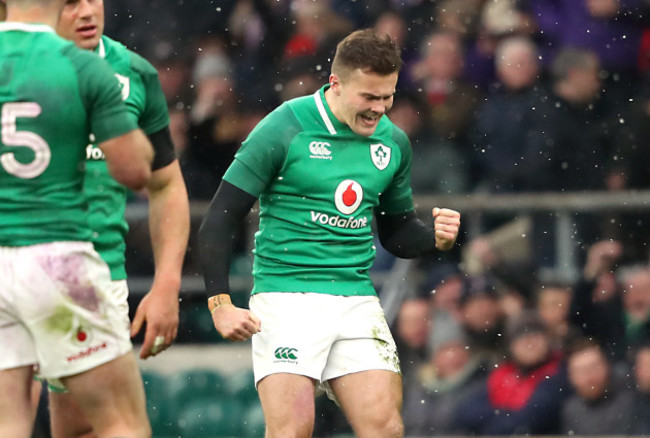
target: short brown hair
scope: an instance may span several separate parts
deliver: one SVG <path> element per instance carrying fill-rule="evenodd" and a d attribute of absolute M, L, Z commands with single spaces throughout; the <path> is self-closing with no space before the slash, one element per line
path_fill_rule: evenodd
<path fill-rule="evenodd" d="M 600 343 L 596 339 L 588 337 L 579 337 L 569 344 L 566 349 L 566 358 L 568 359 L 574 356 L 576 356 L 588 350 L 597 349 L 601 353 L 603 357 L 607 360 L 607 356 L 605 351 Z"/>
<path fill-rule="evenodd" d="M 372 29 L 364 29 L 355 31 L 338 43 L 332 65 L 332 72 L 342 77 L 346 76 L 355 69 L 361 69 L 362 71 L 371 72 L 381 75 L 388 75 L 399 71 L 402 65 L 400 52 L 395 43 L 388 35 L 380 36 Z"/>

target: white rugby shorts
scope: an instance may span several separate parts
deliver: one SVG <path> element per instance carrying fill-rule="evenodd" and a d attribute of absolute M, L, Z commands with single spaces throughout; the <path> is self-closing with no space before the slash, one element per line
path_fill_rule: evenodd
<path fill-rule="evenodd" d="M 261 331 L 252 337 L 253 365 L 256 384 L 266 376 L 277 373 L 301 374 L 322 383 L 347 374 L 370 370 L 387 370 L 400 373 L 397 351 L 378 298 L 374 296 L 341 296 L 313 293 L 257 293 L 250 298 L 250 310 L 261 319 Z"/>
<path fill-rule="evenodd" d="M 54 379 L 87 371 L 121 356 L 133 349 L 130 339 L 126 281 L 112 282 L 108 267 L 94 249 L 90 242 L 56 242 L 22 247 L 0 247 L 0 345 L 0 369 L 7 369 L 34 364 L 39 375 L 47 379 Z"/>

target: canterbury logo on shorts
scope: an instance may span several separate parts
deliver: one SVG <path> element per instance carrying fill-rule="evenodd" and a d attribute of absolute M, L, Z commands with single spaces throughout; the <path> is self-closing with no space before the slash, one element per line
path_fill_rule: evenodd
<path fill-rule="evenodd" d="M 274 351 L 274 356 L 281 361 L 289 361 L 287 360 L 295 361 L 298 359 L 297 355 L 298 351 L 296 348 L 286 347 L 279 347 Z"/>

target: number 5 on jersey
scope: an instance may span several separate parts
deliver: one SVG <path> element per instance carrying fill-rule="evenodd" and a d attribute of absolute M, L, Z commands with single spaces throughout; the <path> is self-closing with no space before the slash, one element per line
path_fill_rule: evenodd
<path fill-rule="evenodd" d="M 13 152 L 9 152 L 3 153 L 0 157 L 0 163 L 5 170 L 10 174 L 20 178 L 27 179 L 35 178 L 43 173 L 47 168 L 50 163 L 51 157 L 50 147 L 44 139 L 38 135 L 34 133 L 26 131 L 17 131 L 16 126 L 16 118 L 34 118 L 41 114 L 41 109 L 40 105 L 34 102 L 11 102 L 2 105 L 1 118 L 2 127 L 0 139 L 5 146 L 13 146 L 26 147 L 34 151 L 34 159 L 28 163 L 22 163 L 17 160 Z"/>

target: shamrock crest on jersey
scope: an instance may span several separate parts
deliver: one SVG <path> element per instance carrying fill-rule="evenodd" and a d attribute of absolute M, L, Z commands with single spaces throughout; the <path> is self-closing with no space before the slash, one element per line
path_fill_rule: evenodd
<path fill-rule="evenodd" d="M 387 167 L 390 162 L 391 154 L 391 149 L 388 147 L 380 143 L 376 144 L 371 144 L 370 147 L 371 158 L 373 163 L 379 170 L 383 170 Z"/>

